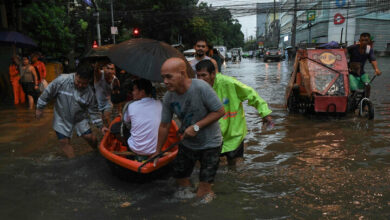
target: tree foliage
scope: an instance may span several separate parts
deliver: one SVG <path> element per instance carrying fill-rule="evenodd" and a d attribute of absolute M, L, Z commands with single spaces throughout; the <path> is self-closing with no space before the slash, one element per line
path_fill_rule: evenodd
<path fill-rule="evenodd" d="M 72 49 L 73 45 L 72 43 L 74 39 L 75 35 L 69 27 L 70 20 L 66 12 L 66 7 L 56 5 L 53 1 L 40 1 L 29 4 L 27 7 L 23 7 L 23 18 L 24 28 L 29 36 L 37 41 L 43 53 L 54 56 L 57 56 L 63 54 L 67 54 Z"/>
<path fill-rule="evenodd" d="M 114 8 L 115 26 L 118 26 L 119 33 L 116 37 L 117 43 L 132 38 L 132 31 L 135 26 L 140 30 L 140 37 L 164 41 L 171 44 L 178 43 L 179 38 L 187 47 L 191 47 L 197 38 L 204 38 L 214 45 L 224 45 L 230 48 L 243 46 L 244 35 L 241 31 L 241 25 L 232 16 L 229 10 L 222 8 L 216 9 L 204 3 L 198 4 L 198 0 L 114 0 Z M 70 8 L 67 0 L 49 0 L 47 1 L 35 1 L 24 8 L 24 26 L 30 36 L 38 42 L 43 52 L 54 56 L 60 54 L 66 55 L 71 50 L 78 52 L 89 49 L 96 37 L 96 18 L 92 15 L 95 9 L 87 7 L 81 0 L 75 7 Z M 100 25 L 102 44 L 112 43 L 112 36 L 109 29 L 112 25 L 110 6 L 111 1 L 103 0 L 95 0 L 98 6 L 100 14 Z"/>

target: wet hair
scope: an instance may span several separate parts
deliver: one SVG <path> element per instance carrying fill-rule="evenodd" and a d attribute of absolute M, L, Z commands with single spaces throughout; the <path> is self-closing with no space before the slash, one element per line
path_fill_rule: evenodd
<path fill-rule="evenodd" d="M 152 84 L 149 80 L 143 79 L 138 79 L 133 82 L 133 89 L 135 85 L 136 87 L 137 85 L 138 90 L 144 90 L 146 95 L 151 95 L 152 93 L 153 88 Z"/>
<path fill-rule="evenodd" d="M 79 64 L 77 68 L 76 73 L 80 78 L 89 80 L 92 79 L 94 71 L 92 67 L 89 63 L 85 62 L 84 62 L 80 64 Z"/>
<path fill-rule="evenodd" d="M 206 71 L 211 74 L 211 73 L 215 72 L 215 67 L 213 63 L 212 64 L 211 60 L 204 60 L 200 61 L 200 62 L 196 64 L 196 71 L 200 71 L 200 70 L 204 69 L 208 70 Z"/>
<path fill-rule="evenodd" d="M 360 34 L 360 39 L 362 37 L 366 37 L 371 38 L 371 35 L 369 33 L 365 32 Z"/>

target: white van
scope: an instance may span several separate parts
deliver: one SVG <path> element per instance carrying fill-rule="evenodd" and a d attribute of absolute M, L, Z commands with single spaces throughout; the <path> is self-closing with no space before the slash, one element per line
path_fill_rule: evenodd
<path fill-rule="evenodd" d="M 185 51 L 184 50 L 183 55 L 186 57 L 187 61 L 191 61 L 191 60 L 195 59 L 195 51 L 196 53 L 195 49 L 190 49 Z"/>
<path fill-rule="evenodd" d="M 228 59 L 227 58 L 227 52 L 228 52 L 226 47 L 224 46 L 214 46 L 214 48 L 216 48 L 220 53 L 223 57 L 224 60 Z"/>

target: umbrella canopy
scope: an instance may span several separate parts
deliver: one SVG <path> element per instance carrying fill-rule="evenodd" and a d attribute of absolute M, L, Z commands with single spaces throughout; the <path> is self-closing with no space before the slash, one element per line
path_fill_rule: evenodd
<path fill-rule="evenodd" d="M 12 31 L 0 31 L 0 43 L 10 45 L 15 45 L 15 46 L 23 48 L 28 47 L 37 47 L 37 44 L 30 38 L 18 32 Z"/>
<path fill-rule="evenodd" d="M 82 59 L 92 59 L 107 58 L 108 56 L 108 52 L 110 48 L 114 46 L 113 44 L 109 44 L 107 45 L 103 45 L 96 48 L 92 48 L 86 52 L 86 53 L 82 55 Z"/>
<path fill-rule="evenodd" d="M 186 62 L 187 68 L 187 73 L 189 77 L 193 77 L 192 69 L 189 64 L 186 60 L 182 53 L 181 53 L 170 45 L 160 41 L 149 39 L 136 38 L 126 41 L 116 45 L 109 49 L 108 56 L 112 62 L 120 68 L 132 74 L 148 80 L 162 82 L 160 72 L 162 64 L 169 58 L 174 57 L 182 58 Z"/>

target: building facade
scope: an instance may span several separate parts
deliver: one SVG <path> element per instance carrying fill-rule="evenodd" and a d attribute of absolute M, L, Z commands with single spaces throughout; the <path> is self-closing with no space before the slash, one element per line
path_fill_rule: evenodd
<path fill-rule="evenodd" d="M 360 33 L 367 32 L 373 36 L 374 40 L 374 50 L 378 52 L 383 52 L 390 51 L 390 1 L 386 0 L 339 0 L 331 1 L 321 0 L 317 1 L 307 0 L 298 0 L 297 9 L 297 21 L 296 44 L 303 43 L 326 43 L 332 41 L 340 42 L 349 45 L 354 44 L 359 38 Z M 281 2 L 281 9 L 282 13 L 280 17 L 281 32 L 280 33 L 280 46 L 291 46 L 291 34 L 294 6 L 294 0 L 285 0 Z M 315 19 L 309 23 L 308 13 L 315 13 Z"/>

